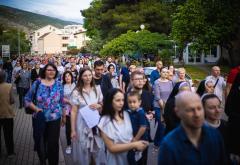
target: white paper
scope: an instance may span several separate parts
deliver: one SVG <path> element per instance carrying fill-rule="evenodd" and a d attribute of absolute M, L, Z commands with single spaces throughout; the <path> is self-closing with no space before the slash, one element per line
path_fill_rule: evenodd
<path fill-rule="evenodd" d="M 98 110 L 91 109 L 89 106 L 86 106 L 80 109 L 79 110 L 84 120 L 89 128 L 93 128 L 94 126 L 98 125 L 100 118 L 100 116 Z"/>

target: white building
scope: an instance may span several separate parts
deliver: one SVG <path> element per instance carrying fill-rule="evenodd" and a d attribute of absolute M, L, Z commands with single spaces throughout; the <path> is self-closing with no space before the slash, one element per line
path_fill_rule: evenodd
<path fill-rule="evenodd" d="M 59 35 L 54 32 L 51 32 L 47 33 L 41 36 L 38 40 L 38 54 L 56 54 L 61 53 L 62 46 L 61 42 L 62 44 L 62 39 L 60 35 Z"/>
<path fill-rule="evenodd" d="M 51 25 L 48 25 L 31 33 L 30 38 L 32 44 L 31 53 L 34 54 L 45 54 L 62 53 L 66 53 L 68 49 L 68 47 L 74 47 L 78 49 L 86 45 L 86 40 L 90 40 L 86 35 L 86 31 L 83 27 L 82 25 L 68 25 L 63 28 L 64 29 L 59 29 Z"/>
<path fill-rule="evenodd" d="M 65 28 L 61 30 L 65 31 L 64 32 L 64 34 L 74 34 L 79 32 L 86 31 L 83 27 L 83 25 L 68 25 L 63 27 Z"/>
<path fill-rule="evenodd" d="M 207 52 L 198 52 L 194 50 L 191 46 L 191 44 L 188 44 L 185 48 L 183 54 L 183 59 L 185 64 L 205 64 L 216 63 L 219 59 L 221 54 L 221 50 L 220 46 L 209 48 L 209 51 Z"/>
<path fill-rule="evenodd" d="M 51 25 L 48 25 L 44 27 L 37 30 L 30 34 L 30 40 L 32 45 L 31 50 L 31 52 L 32 54 L 37 53 L 39 52 L 38 43 L 38 39 L 44 35 L 51 32 L 55 32 L 56 34 L 60 34 L 62 33 L 61 30 Z"/>

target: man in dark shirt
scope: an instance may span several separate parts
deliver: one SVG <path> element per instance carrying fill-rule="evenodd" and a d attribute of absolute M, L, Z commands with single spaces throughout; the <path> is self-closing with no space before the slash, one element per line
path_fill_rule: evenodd
<path fill-rule="evenodd" d="M 180 126 L 175 129 L 166 136 L 163 141 L 160 147 L 159 157 L 158 164 L 160 165 L 164 164 L 179 165 L 185 164 L 186 165 L 220 165 L 227 164 L 223 140 L 222 140 L 221 136 L 217 130 L 206 125 L 204 125 L 204 111 L 201 102 L 200 97 L 196 94 L 188 91 L 184 91 L 176 96 L 176 108 L 175 110 L 177 115 L 181 120 Z"/>
<path fill-rule="evenodd" d="M 152 112 L 153 110 L 153 96 L 151 92 L 144 90 L 143 91 L 144 81 L 144 74 L 142 72 L 138 71 L 134 71 L 131 75 L 131 80 L 132 86 L 125 94 L 125 103 L 124 105 L 125 109 L 128 109 L 127 100 L 127 94 L 131 91 L 138 91 L 141 96 L 141 101 L 142 99 L 141 106 L 145 112 L 146 113 Z"/>
<path fill-rule="evenodd" d="M 153 70 L 150 75 L 150 82 L 153 86 L 155 81 L 156 80 L 160 77 L 160 73 L 163 66 L 163 65 L 162 61 L 157 61 L 156 64 L 156 70 Z"/>
<path fill-rule="evenodd" d="M 100 60 L 94 62 L 94 73 L 95 71 L 94 77 L 95 83 L 96 85 L 100 85 L 101 87 L 102 93 L 104 98 L 106 95 L 108 90 L 113 88 L 111 82 L 110 78 L 106 75 L 103 74 L 104 70 L 104 62 Z"/>

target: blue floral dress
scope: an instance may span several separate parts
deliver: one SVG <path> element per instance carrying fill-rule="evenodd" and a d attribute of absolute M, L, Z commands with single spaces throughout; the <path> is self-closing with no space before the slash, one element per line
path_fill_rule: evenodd
<path fill-rule="evenodd" d="M 45 120 L 48 121 L 53 121 L 58 119 L 61 118 L 64 104 L 63 99 L 64 98 L 63 87 L 61 83 L 62 82 L 56 81 L 55 82 L 53 85 L 49 86 L 43 85 L 45 84 L 40 83 L 38 88 L 36 97 L 37 101 L 37 107 L 43 110 L 45 116 Z M 33 95 L 34 95 L 37 83 L 39 83 L 40 80 L 34 82 L 31 88 L 28 92 L 25 97 L 25 105 L 28 106 L 32 101 Z"/>

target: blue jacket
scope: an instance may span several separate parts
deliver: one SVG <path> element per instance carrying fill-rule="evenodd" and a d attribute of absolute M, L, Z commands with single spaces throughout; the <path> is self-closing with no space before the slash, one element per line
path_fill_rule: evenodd
<path fill-rule="evenodd" d="M 214 165 L 223 165 L 227 164 L 226 154 L 225 153 L 224 144 L 222 138 L 220 134 L 217 130 L 206 125 L 203 125 L 202 128 L 201 139 L 197 148 L 191 142 L 187 136 L 183 127 L 181 125 L 175 129 L 166 136 L 160 146 L 160 150 L 158 160 L 158 165 Z"/>
<path fill-rule="evenodd" d="M 156 80 L 159 78 L 160 78 L 160 74 L 158 70 L 153 70 L 150 75 L 150 82 L 153 86 L 155 81 Z"/>

